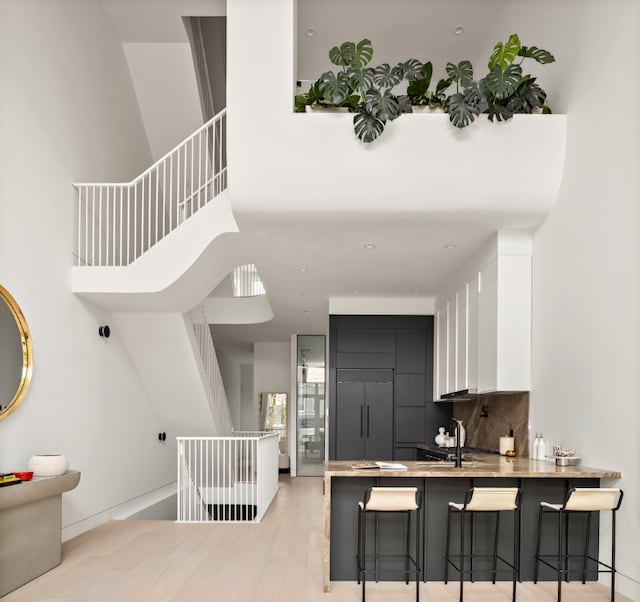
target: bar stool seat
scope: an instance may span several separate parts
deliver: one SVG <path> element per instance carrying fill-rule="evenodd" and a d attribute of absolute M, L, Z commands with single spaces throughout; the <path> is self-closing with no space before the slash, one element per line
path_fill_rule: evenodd
<path fill-rule="evenodd" d="M 611 573 L 611 602 L 615 600 L 615 546 L 616 512 L 620 507 L 623 495 L 622 489 L 614 488 L 573 488 L 567 494 L 562 504 L 541 502 L 539 508 L 537 542 L 535 558 L 534 583 L 537 583 L 540 561 L 557 573 L 558 584 L 557 601 L 561 602 L 563 580 L 569 581 L 569 572 L 580 571 L 582 575 L 582 583 L 585 584 L 588 567 L 588 561 L 593 561 L 596 573 Z M 612 535 L 611 566 L 593 557 L 588 554 L 591 518 L 593 512 L 612 511 Z M 540 554 L 543 515 L 556 513 L 558 517 L 558 541 L 557 554 Z M 586 524 L 584 549 L 582 554 L 569 554 L 567 541 L 569 532 L 569 515 L 586 515 Z M 570 558 L 582 558 L 582 564 L 580 569 L 569 569 Z M 555 563 L 546 559 L 549 558 L 555 559 Z"/>
<path fill-rule="evenodd" d="M 375 571 L 376 582 L 378 578 L 378 560 L 383 559 L 402 558 L 405 562 L 404 569 L 384 569 L 389 572 L 394 571 L 404 573 L 407 585 L 411 573 L 415 574 L 416 584 L 416 602 L 419 602 L 419 585 L 421 569 L 420 552 L 420 516 L 422 505 L 422 492 L 416 487 L 371 487 L 365 492 L 364 501 L 358 503 L 358 537 L 356 558 L 358 573 L 358 582 L 362 584 L 362 601 L 365 602 L 365 587 L 367 572 Z M 406 538 L 404 554 L 367 554 L 366 545 L 366 537 L 367 515 L 379 513 L 405 513 L 407 518 Z M 411 512 L 416 513 L 415 546 L 415 554 L 411 556 L 410 549 L 411 519 Z M 367 569 L 367 560 L 374 560 L 375 564 L 374 569 Z"/>
<path fill-rule="evenodd" d="M 516 487 L 509 488 L 493 487 L 475 487 L 466 491 L 464 503 L 449 502 L 448 506 L 446 547 L 445 558 L 445 583 L 448 583 L 449 566 L 458 571 L 460 580 L 459 601 L 463 600 L 464 575 L 468 574 L 473 582 L 474 572 L 481 572 L 474 568 L 474 558 L 485 557 L 492 557 L 492 567 L 489 571 L 495 585 L 498 570 L 497 566 L 498 560 L 509 567 L 512 577 L 513 587 L 513 600 L 516 600 L 516 584 L 519 577 L 520 513 L 520 489 Z M 475 554 L 473 548 L 474 517 L 475 513 L 495 513 L 495 526 L 493 550 L 491 554 Z M 498 554 L 499 526 L 500 512 L 510 511 L 514 513 L 514 527 L 513 560 L 509 562 Z M 453 514 L 458 514 L 460 518 L 460 548 L 458 554 L 451 554 L 451 522 Z M 468 513 L 470 517 L 470 553 L 465 555 L 465 517 Z M 465 558 L 470 559 L 470 569 L 465 569 Z M 458 558 L 459 564 L 455 563 L 452 558 Z"/>

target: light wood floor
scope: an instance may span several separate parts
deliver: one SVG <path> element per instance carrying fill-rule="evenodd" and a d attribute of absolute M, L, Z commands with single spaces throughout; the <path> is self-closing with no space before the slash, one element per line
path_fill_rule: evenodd
<path fill-rule="evenodd" d="M 62 565 L 3 598 L 3 602 L 160 602 L 165 601 L 206 602 L 359 602 L 361 589 L 356 583 L 333 582 L 330 594 L 322 593 L 322 482 L 320 478 L 289 478 L 283 477 L 277 499 L 260 525 L 187 525 L 164 521 L 112 521 L 64 544 Z M 388 582 L 367 584 L 368 602 L 409 601 L 415 600 L 415 586 Z M 510 600 L 510 583 L 490 584 L 465 584 L 465 599 L 469 602 L 496 602 Z M 563 602 L 604 602 L 609 599 L 608 589 L 596 584 L 585 585 L 571 583 L 563 587 Z M 421 600 L 445 602 L 458 600 L 457 584 L 421 583 Z M 555 585 L 525 583 L 518 586 L 518 601 L 555 601 Z"/>

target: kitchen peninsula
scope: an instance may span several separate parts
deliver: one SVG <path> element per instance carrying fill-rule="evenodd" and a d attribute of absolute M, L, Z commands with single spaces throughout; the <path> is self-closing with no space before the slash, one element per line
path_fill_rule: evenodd
<path fill-rule="evenodd" d="M 538 505 L 543 500 L 558 503 L 562 502 L 567 491 L 573 487 L 600 487 L 600 479 L 616 479 L 622 477 L 620 472 L 577 466 L 558 467 L 553 462 L 532 460 L 528 458 L 509 458 L 491 454 L 466 455 L 461 469 L 448 462 L 402 462 L 408 470 L 357 469 L 352 467 L 353 461 L 325 461 L 324 484 L 324 552 L 323 581 L 324 591 L 329 592 L 330 580 L 356 580 L 355 550 L 356 546 L 357 503 L 362 500 L 365 490 L 372 486 L 416 486 L 424 492 L 423 524 L 423 573 L 425 581 L 443 581 L 447 509 L 449 501 L 462 502 L 465 491 L 474 486 L 519 486 L 522 491 L 521 522 L 521 575 L 523 580 L 531 580 L 533 575 L 533 559 L 536 537 Z M 379 527 L 380 542 L 402 545 L 399 539 L 403 537 L 399 516 L 397 524 L 393 523 L 394 517 L 385 517 L 392 520 Z M 598 528 L 593 522 L 589 554 L 598 558 Z M 475 537 L 478 545 L 482 546 L 486 538 L 479 520 Z M 511 540 L 510 525 L 506 524 L 501 527 L 501 537 Z M 572 534 L 579 543 L 584 541 L 584 531 L 577 527 Z M 554 574 L 543 572 L 540 580 L 554 579 Z"/>

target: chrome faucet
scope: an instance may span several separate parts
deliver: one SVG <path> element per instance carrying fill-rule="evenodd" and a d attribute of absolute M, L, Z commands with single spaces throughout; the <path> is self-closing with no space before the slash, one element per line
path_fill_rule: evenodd
<path fill-rule="evenodd" d="M 461 422 L 453 417 L 451 420 L 451 425 L 454 425 L 455 431 L 455 439 L 456 443 L 455 452 L 455 456 L 454 460 L 455 464 L 455 468 L 462 468 L 462 458 L 461 435 Z"/>

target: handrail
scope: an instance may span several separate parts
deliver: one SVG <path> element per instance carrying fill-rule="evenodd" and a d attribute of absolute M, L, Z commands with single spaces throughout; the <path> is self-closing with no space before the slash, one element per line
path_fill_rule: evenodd
<path fill-rule="evenodd" d="M 131 186 L 142 179 L 162 163 L 187 142 L 209 127 L 223 117 L 226 117 L 226 108 L 225 108 L 201 126 L 194 132 L 184 140 L 178 144 L 159 159 L 145 171 L 130 182 L 90 183 L 74 182 L 72 186 Z"/>
<path fill-rule="evenodd" d="M 204 369 L 212 396 L 212 405 L 211 409 L 214 416 L 214 420 L 220 435 L 232 437 L 233 423 L 219 365 L 208 322 L 203 305 L 201 303 L 184 316 L 192 327 L 198 350 Z"/>
<path fill-rule="evenodd" d="M 75 265 L 92 266 L 127 266 L 223 191 L 227 185 L 226 144 L 226 109 L 225 108 L 130 182 L 100 183 L 75 182 L 77 205 L 76 243 L 74 253 Z"/>

